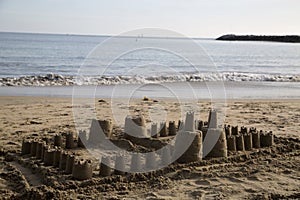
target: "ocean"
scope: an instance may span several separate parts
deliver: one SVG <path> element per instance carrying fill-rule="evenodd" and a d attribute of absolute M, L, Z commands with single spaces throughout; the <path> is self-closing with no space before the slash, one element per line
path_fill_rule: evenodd
<path fill-rule="evenodd" d="M 174 83 L 177 88 L 185 87 L 186 82 L 191 83 L 196 88 L 201 88 L 204 82 L 223 82 L 228 93 L 232 94 L 232 98 L 300 98 L 300 44 L 267 42 L 217 41 L 213 39 L 154 38 L 140 37 L 121 37 L 112 39 L 108 36 L 93 36 L 71 35 L 20 33 L 7 33 L 1 32 L 0 37 L 0 95 L 46 95 L 38 92 L 41 86 L 57 92 L 50 95 L 70 94 L 68 85 L 97 85 L 102 87 L 114 85 L 123 85 L 148 84 L 151 90 L 153 84 Z M 242 92 L 245 88 L 249 90 L 249 94 L 239 95 L 236 89 Z M 7 85 L 22 86 L 11 91 Z M 192 59 L 192 63 L 184 59 L 185 55 Z M 198 46 L 204 50 L 200 53 L 194 45 Z M 158 47 L 165 47 L 170 51 L 165 51 Z M 109 92 L 100 95 L 109 96 Z M 32 92 L 26 92 L 37 88 Z M 165 96 L 159 92 L 159 96 Z M 78 74 L 80 78 L 76 80 Z M 124 51 L 129 49 L 133 51 Z"/>

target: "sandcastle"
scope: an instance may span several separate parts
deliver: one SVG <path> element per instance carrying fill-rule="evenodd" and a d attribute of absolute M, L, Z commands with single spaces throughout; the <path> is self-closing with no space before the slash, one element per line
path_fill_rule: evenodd
<path fill-rule="evenodd" d="M 58 173 L 67 175 L 77 180 L 86 180 L 95 177 L 103 177 L 119 175 L 123 176 L 129 173 L 136 173 L 170 165 L 170 164 L 199 162 L 204 159 L 217 158 L 227 158 L 229 153 L 232 154 L 245 151 L 267 147 L 274 145 L 274 136 L 272 132 L 259 131 L 254 127 L 248 128 L 244 126 L 239 127 L 235 126 L 218 124 L 218 112 L 215 110 L 211 110 L 207 121 L 196 120 L 193 112 L 187 112 L 185 120 L 179 120 L 177 126 L 175 121 L 163 122 L 159 123 L 159 129 L 157 123 L 152 123 L 148 131 L 144 117 L 140 115 L 126 117 L 124 129 L 121 138 L 113 138 L 113 126 L 111 120 L 92 120 L 89 132 L 83 130 L 78 132 L 78 137 L 75 137 L 73 133 L 57 134 L 51 139 L 48 138 L 44 139 L 31 138 L 23 140 L 20 154 L 25 158 L 39 160 L 41 166 L 56 169 Z M 145 148 L 151 149 L 149 153 L 134 152 L 130 158 L 130 164 L 126 166 L 124 157 L 121 155 L 110 157 L 104 156 L 98 160 L 99 165 L 93 165 L 93 161 L 89 159 L 82 159 L 76 152 L 91 144 L 96 146 L 102 143 L 106 140 L 110 140 L 115 142 L 124 141 L 124 139 L 130 141 L 134 144 L 142 145 Z M 214 143 L 210 150 L 205 149 L 205 142 L 213 141 Z M 174 139 L 173 145 L 166 142 Z M 115 169 L 111 168 L 113 162 Z M 157 150 L 158 153 L 152 150 Z"/>

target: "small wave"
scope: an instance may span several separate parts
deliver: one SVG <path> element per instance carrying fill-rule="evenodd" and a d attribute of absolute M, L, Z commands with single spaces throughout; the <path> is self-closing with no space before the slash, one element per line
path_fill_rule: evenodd
<path fill-rule="evenodd" d="M 105 85 L 128 84 L 136 84 L 155 83 L 178 82 L 193 82 L 216 81 L 231 81 L 235 82 L 248 81 L 255 81 L 259 82 L 263 81 L 268 82 L 300 82 L 300 75 L 289 75 L 267 74 L 260 74 L 229 72 L 222 73 L 207 73 L 191 74 L 169 75 L 153 76 L 149 77 L 137 76 L 97 76 L 72 76 L 56 74 L 52 74 L 33 76 L 14 77 L 10 77 L 0 78 L 0 86 L 59 86 L 82 85 Z"/>

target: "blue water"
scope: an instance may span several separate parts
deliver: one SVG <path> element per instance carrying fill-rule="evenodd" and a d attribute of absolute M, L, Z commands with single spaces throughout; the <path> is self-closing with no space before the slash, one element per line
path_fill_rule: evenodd
<path fill-rule="evenodd" d="M 54 35 L 50 34 L 1 33 L 0 33 L 0 77 L 17 77 L 29 75 L 39 75 L 52 73 L 66 75 L 76 75 L 80 66 L 84 63 L 85 59 L 94 48 L 100 43 L 110 38 L 105 36 Z M 195 42 L 203 47 L 212 60 L 220 73 L 233 72 L 238 73 L 242 73 L 247 76 L 257 76 L 256 82 L 262 77 L 276 75 L 300 76 L 300 44 L 261 42 L 239 42 L 217 41 L 210 39 L 196 39 Z M 120 58 L 106 71 L 106 75 L 114 76 L 121 75 L 139 75 L 144 77 L 155 76 L 165 74 L 169 75 L 173 73 L 170 68 L 174 69 L 178 72 L 184 74 L 197 73 L 188 64 L 177 57 L 166 53 L 148 50 L 144 50 L 129 54 Z M 111 43 L 106 52 L 102 52 L 101 61 L 90 58 L 89 70 L 83 71 L 89 75 L 93 75 L 94 68 L 105 67 L 105 54 L 109 59 L 109 54 L 117 50 L 123 45 L 130 45 L 137 42 L 136 38 L 117 38 L 117 42 Z M 167 46 L 174 47 L 180 47 L 185 45 L 186 40 L 182 39 L 165 39 L 139 38 L 138 42 L 142 42 L 150 46 L 163 43 Z M 203 73 L 215 73 L 215 69 L 210 66 L 202 66 Z M 197 54 L 192 48 L 188 54 Z M 138 65 L 138 70 L 129 70 Z M 152 61 L 156 65 L 149 65 Z"/>

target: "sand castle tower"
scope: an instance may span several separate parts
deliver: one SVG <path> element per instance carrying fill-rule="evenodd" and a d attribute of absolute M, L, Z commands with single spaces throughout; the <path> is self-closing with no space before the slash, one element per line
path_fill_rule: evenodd
<path fill-rule="evenodd" d="M 105 139 L 110 137 L 111 136 L 112 128 L 112 122 L 109 120 L 99 120 L 93 119 L 91 125 L 90 129 L 89 138 L 88 140 L 89 144 L 101 144 Z"/>
<path fill-rule="evenodd" d="M 194 116 L 194 112 L 187 112 L 186 115 L 184 130 L 187 131 L 194 132 L 195 130 L 195 123 Z"/>
<path fill-rule="evenodd" d="M 162 149 L 162 153 L 160 157 L 161 159 L 161 165 L 164 166 L 170 163 L 171 161 L 171 155 L 170 150 L 168 146 L 167 146 Z"/>
<path fill-rule="evenodd" d="M 71 154 L 70 153 L 67 157 L 66 166 L 65 173 L 68 174 L 72 174 L 73 168 L 75 161 L 75 156 Z"/>
<path fill-rule="evenodd" d="M 44 143 L 43 142 L 42 155 L 42 159 L 41 159 L 43 163 L 45 158 L 45 153 L 49 148 L 48 144 Z"/>
<path fill-rule="evenodd" d="M 245 134 L 244 135 L 244 142 L 245 150 L 252 150 L 253 147 L 252 142 L 252 134 L 251 133 L 247 133 Z"/>
<path fill-rule="evenodd" d="M 264 132 L 266 133 L 261 132 L 260 137 L 260 146 L 263 147 L 269 147 L 273 145 L 274 145 L 274 136 L 272 132 L 272 131 L 268 132 Z"/>
<path fill-rule="evenodd" d="M 36 152 L 37 144 L 38 142 L 35 140 L 33 140 L 31 144 L 31 147 L 30 154 L 32 157 L 36 156 Z"/>
<path fill-rule="evenodd" d="M 54 146 L 62 147 L 62 136 L 58 134 L 57 133 L 54 137 Z"/>
<path fill-rule="evenodd" d="M 63 151 L 61 151 L 60 155 L 59 166 L 59 170 L 64 171 L 66 169 L 66 165 L 68 154 L 67 152 Z"/>
<path fill-rule="evenodd" d="M 44 151 L 44 165 L 47 166 L 51 166 L 53 164 L 54 154 L 55 150 L 53 149 L 48 149 Z"/>
<path fill-rule="evenodd" d="M 213 147 L 209 153 L 208 151 L 207 157 L 227 157 L 227 143 L 225 130 L 223 129 L 223 125 L 222 127 L 218 125 L 217 111 L 215 110 L 210 110 L 208 120 L 208 126 L 207 130 L 204 131 L 206 132 L 205 136 L 209 136 L 208 140 L 209 139 L 212 139 L 212 141 L 216 141 Z"/>
<path fill-rule="evenodd" d="M 234 135 L 239 135 L 238 131 L 239 132 L 238 130 L 238 126 L 232 126 L 231 129 L 231 134 Z"/>
<path fill-rule="evenodd" d="M 22 142 L 21 156 L 22 155 L 30 154 L 31 148 L 31 141 L 29 140 L 25 140 L 25 138 Z"/>
<path fill-rule="evenodd" d="M 231 136 L 231 126 L 229 125 L 225 125 L 224 128 L 226 136 L 227 137 Z"/>
<path fill-rule="evenodd" d="M 106 176 L 110 176 L 112 172 L 111 168 L 109 167 L 110 161 L 109 157 L 102 157 L 101 163 L 100 164 L 100 168 L 99 175 L 104 177 Z"/>
<path fill-rule="evenodd" d="M 228 150 L 232 151 L 236 151 L 236 137 L 234 136 L 228 136 L 227 139 L 227 146 Z"/>
<path fill-rule="evenodd" d="M 107 138 L 110 138 L 112 133 L 112 124 L 111 120 L 100 120 L 98 121 L 100 125 L 100 126 L 102 129 Z"/>
<path fill-rule="evenodd" d="M 207 134 L 210 134 L 211 137 L 214 138 L 218 137 L 216 142 L 214 146 L 211 151 L 207 154 L 207 157 L 227 157 L 227 144 L 226 135 L 223 129 L 215 128 L 209 128 Z M 216 123 L 214 122 L 213 124 L 215 125 Z"/>
<path fill-rule="evenodd" d="M 73 168 L 72 175 L 75 179 L 80 180 L 86 180 L 92 178 L 93 172 L 92 166 L 92 162 L 89 160 L 78 160 L 80 161 L 75 161 Z"/>
<path fill-rule="evenodd" d="M 168 135 L 171 136 L 175 136 L 177 131 L 176 128 L 175 121 L 169 121 Z"/>
<path fill-rule="evenodd" d="M 42 141 L 41 155 L 41 160 L 43 163 L 44 157 L 45 146 L 47 145 L 45 141 Z"/>
<path fill-rule="evenodd" d="M 37 159 L 41 159 L 42 155 L 42 151 L 43 143 L 42 141 L 38 141 L 36 148 L 36 157 Z"/>
<path fill-rule="evenodd" d="M 87 135 L 86 131 L 84 131 L 80 130 L 78 136 L 78 145 L 76 146 L 83 148 L 85 148 L 85 145 L 83 145 L 87 143 Z"/>
<path fill-rule="evenodd" d="M 75 147 L 74 142 L 73 134 L 71 133 L 67 133 L 66 136 L 66 141 L 65 145 L 66 149 L 71 149 Z"/>
<path fill-rule="evenodd" d="M 201 131 L 193 131 L 195 132 L 187 131 L 179 131 L 176 136 L 174 153 L 173 155 L 174 159 L 178 157 L 177 162 L 182 163 L 186 163 L 191 162 L 198 161 L 202 159 L 202 135 Z M 182 149 L 186 149 L 186 151 L 182 153 Z M 188 141 L 192 141 L 190 145 L 189 146 Z"/>
<path fill-rule="evenodd" d="M 54 155 L 53 162 L 53 166 L 55 167 L 59 167 L 60 158 L 61 154 L 62 151 L 60 147 L 55 147 L 54 151 L 55 149 Z"/>
<path fill-rule="evenodd" d="M 208 120 L 208 128 L 218 128 L 217 117 L 217 111 L 215 110 L 210 110 Z"/>
<path fill-rule="evenodd" d="M 253 132 L 255 131 L 250 132 L 252 133 L 252 138 L 253 148 L 260 148 L 260 132 L 257 131 Z"/>
<path fill-rule="evenodd" d="M 124 130 L 125 134 L 125 138 L 129 139 L 140 138 L 144 138 L 147 136 L 147 132 L 145 120 L 143 116 L 127 116 L 125 120 L 125 128 Z"/>
<path fill-rule="evenodd" d="M 160 132 L 159 132 L 161 137 L 166 137 L 167 135 L 167 129 L 166 122 L 161 122 L 160 125 Z"/>
<path fill-rule="evenodd" d="M 131 161 L 131 165 L 130 167 L 132 168 L 130 168 L 132 172 L 137 172 L 141 171 L 142 168 L 140 167 L 142 166 L 141 163 L 141 157 L 140 153 L 133 153 L 132 156 Z"/>
<path fill-rule="evenodd" d="M 245 151 L 244 140 L 244 136 L 242 135 L 236 135 L 236 149 L 239 151 Z"/>
<path fill-rule="evenodd" d="M 145 165 L 147 169 L 155 169 L 156 165 L 156 156 L 155 152 L 149 152 L 148 154 L 147 152 Z"/>
<path fill-rule="evenodd" d="M 203 131 L 202 130 L 204 126 L 204 122 L 200 120 L 198 121 L 197 130 Z"/>
<path fill-rule="evenodd" d="M 121 156 L 116 156 L 115 165 L 115 167 L 114 174 L 119 175 L 124 175 L 125 173 L 125 164 L 124 157 L 120 155 Z"/>
<path fill-rule="evenodd" d="M 241 132 L 240 130 L 241 134 L 247 134 L 248 132 L 248 131 L 247 127 L 243 126 L 241 128 Z"/>
<path fill-rule="evenodd" d="M 151 132 L 151 137 L 156 138 L 158 138 L 158 130 L 157 123 L 152 123 L 151 125 L 151 129 L 150 134 Z"/>

